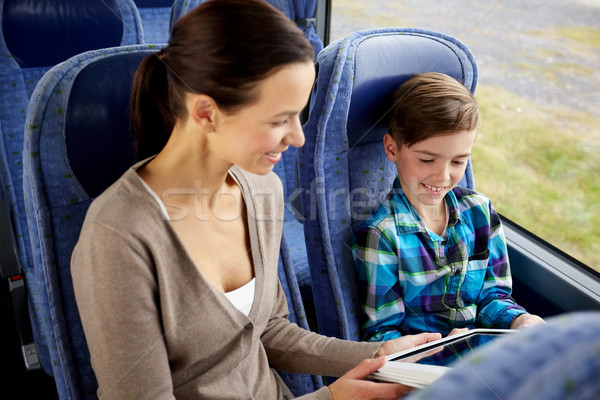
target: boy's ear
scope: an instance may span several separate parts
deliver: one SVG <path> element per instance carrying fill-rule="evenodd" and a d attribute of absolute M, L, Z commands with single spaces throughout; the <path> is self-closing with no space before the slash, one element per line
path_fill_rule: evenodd
<path fill-rule="evenodd" d="M 191 112 L 191 116 L 193 119 L 205 133 L 210 133 L 215 131 L 215 125 L 217 117 L 217 106 L 213 99 L 209 96 L 203 95 L 196 95 L 192 103 Z"/>
<path fill-rule="evenodd" d="M 389 161 L 395 162 L 399 153 L 398 145 L 397 144 L 393 137 L 388 133 L 386 133 L 383 138 L 383 142 L 385 151 L 387 157 Z"/>

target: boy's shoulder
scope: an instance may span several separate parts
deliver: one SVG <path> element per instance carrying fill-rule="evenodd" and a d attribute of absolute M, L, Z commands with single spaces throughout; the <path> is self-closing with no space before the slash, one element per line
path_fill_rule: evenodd
<path fill-rule="evenodd" d="M 460 206 L 461 210 L 465 208 L 470 208 L 474 206 L 485 206 L 489 205 L 491 201 L 487 196 L 472 189 L 460 186 L 456 186 L 451 190 L 456 198 L 457 202 Z"/>
<path fill-rule="evenodd" d="M 403 231 L 414 231 L 419 230 L 419 226 L 406 203 L 407 200 L 400 193 L 397 189 L 392 189 L 387 195 L 383 201 L 378 207 L 374 213 L 367 216 L 354 224 L 354 230 L 376 229 L 382 232 L 392 228 L 395 232 L 400 225 Z"/>

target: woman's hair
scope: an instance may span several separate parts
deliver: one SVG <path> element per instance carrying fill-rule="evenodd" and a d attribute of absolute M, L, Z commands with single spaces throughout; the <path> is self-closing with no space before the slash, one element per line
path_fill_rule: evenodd
<path fill-rule="evenodd" d="M 395 90 L 393 94 L 393 108 L 388 131 L 399 145 L 405 145 L 409 147 L 430 137 L 464 131 L 470 131 L 479 128 L 480 121 L 478 105 L 472 93 L 462 84 L 450 76 L 440 73 L 430 72 L 412 76 Z"/>
<path fill-rule="evenodd" d="M 155 154 L 162 150 L 168 139 L 177 120 L 186 117 L 185 97 L 187 93 L 208 95 L 226 112 L 234 112 L 258 99 L 260 82 L 281 67 L 291 63 L 313 61 L 313 48 L 297 26 L 283 14 L 263 0 L 211 0 L 200 5 L 182 17 L 174 24 L 168 46 L 159 52 L 147 56 L 140 65 L 134 77 L 130 104 L 132 128 L 136 145 L 136 158 L 140 160 Z"/>

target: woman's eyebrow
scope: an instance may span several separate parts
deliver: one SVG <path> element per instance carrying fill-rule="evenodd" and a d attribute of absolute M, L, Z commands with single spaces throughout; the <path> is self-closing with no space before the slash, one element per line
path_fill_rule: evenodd
<path fill-rule="evenodd" d="M 291 116 L 297 114 L 295 113 L 299 113 L 296 111 L 285 111 L 281 112 L 276 115 L 272 116 L 272 118 L 276 118 L 286 116 Z"/>

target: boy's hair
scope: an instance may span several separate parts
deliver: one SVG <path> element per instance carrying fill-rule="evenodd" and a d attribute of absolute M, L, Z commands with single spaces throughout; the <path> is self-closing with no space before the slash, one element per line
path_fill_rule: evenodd
<path fill-rule="evenodd" d="M 395 90 L 393 94 L 393 107 L 389 127 L 389 132 L 398 145 L 410 146 L 434 136 L 478 129 L 480 122 L 478 105 L 472 93 L 462 84 L 450 76 L 440 73 L 430 72 L 412 76 Z"/>

